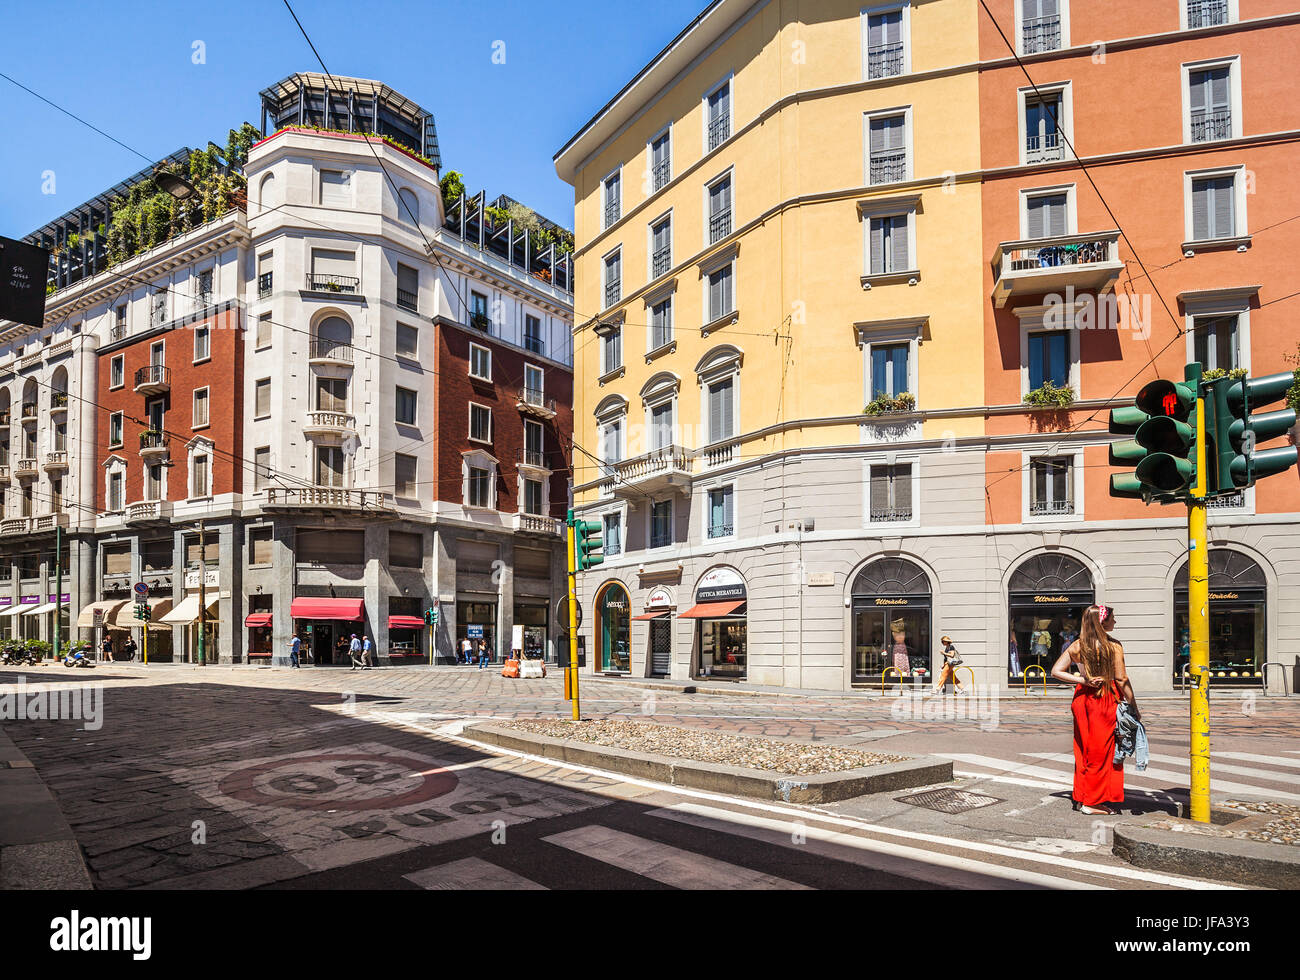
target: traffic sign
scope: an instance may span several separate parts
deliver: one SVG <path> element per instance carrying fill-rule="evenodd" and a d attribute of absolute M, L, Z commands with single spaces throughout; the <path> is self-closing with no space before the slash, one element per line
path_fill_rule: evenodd
<path fill-rule="evenodd" d="M 143 598 L 148 596 L 150 591 L 149 586 L 146 582 L 142 581 L 135 583 L 134 588 L 135 594 Z"/>
<path fill-rule="evenodd" d="M 556 610 L 556 618 L 562 632 L 566 634 L 570 631 L 569 626 L 569 604 L 568 597 L 565 596 L 558 600 Z M 580 602 L 576 604 L 577 614 L 577 627 L 581 628 L 583 621 L 583 609 Z"/>

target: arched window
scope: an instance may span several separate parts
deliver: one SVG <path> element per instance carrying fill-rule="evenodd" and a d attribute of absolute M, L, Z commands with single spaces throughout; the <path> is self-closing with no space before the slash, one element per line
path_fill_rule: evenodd
<path fill-rule="evenodd" d="M 407 223 L 418 225 L 420 212 L 418 199 L 414 192 L 407 188 L 401 188 L 398 193 L 399 199 L 398 215 L 399 219 Z"/>
<path fill-rule="evenodd" d="M 258 201 L 263 211 L 270 210 L 281 203 L 278 198 L 275 175 L 273 172 L 266 174 L 259 183 Z"/>
<path fill-rule="evenodd" d="M 313 346 L 312 356 L 329 358 L 339 354 L 349 353 L 352 341 L 352 328 L 347 320 L 339 316 L 327 316 L 317 325 L 316 336 Z"/>
<path fill-rule="evenodd" d="M 932 593 L 928 576 L 917 564 L 902 558 L 884 558 L 870 563 L 860 571 L 853 584 L 852 595 L 865 597 L 886 596 L 928 596 Z"/>
<path fill-rule="evenodd" d="M 1010 579 L 1009 591 L 1025 593 L 1055 591 L 1059 592 L 1092 591 L 1093 585 L 1091 574 L 1082 562 L 1066 554 L 1040 554 L 1029 559 L 1019 566 Z"/>
<path fill-rule="evenodd" d="M 1079 559 L 1063 553 L 1040 553 L 1029 558 L 1019 565 L 1009 580 L 1009 636 L 1007 656 L 1009 680 L 1029 676 L 1040 682 L 1047 678 L 1054 662 L 1078 637 L 1084 612 L 1095 602 L 1094 582 L 1090 570 Z"/>
<path fill-rule="evenodd" d="M 598 642 L 599 670 L 604 671 L 630 671 L 630 600 L 626 589 L 620 584 L 615 582 L 606 586 L 597 600 L 598 620 Z"/>
<path fill-rule="evenodd" d="M 1266 661 L 1284 659 L 1268 656 L 1266 607 L 1268 584 L 1264 571 L 1256 561 L 1242 552 L 1224 548 L 1209 550 L 1209 667 L 1215 683 L 1260 684 Z M 1188 564 L 1185 560 L 1175 577 L 1174 590 L 1175 625 L 1173 659 L 1174 684 L 1181 686 L 1187 683 L 1184 674 L 1190 663 L 1190 629 L 1188 585 L 1189 573 Z"/>
<path fill-rule="evenodd" d="M 858 573 L 851 586 L 853 618 L 853 682 L 860 685 L 875 682 L 901 683 L 906 679 L 926 678 L 932 668 L 932 590 L 928 576 L 919 565 L 902 557 L 886 557 L 871 562 Z"/>

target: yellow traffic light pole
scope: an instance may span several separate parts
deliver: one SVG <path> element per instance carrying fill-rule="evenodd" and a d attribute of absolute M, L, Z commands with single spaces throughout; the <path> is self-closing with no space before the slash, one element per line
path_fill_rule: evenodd
<path fill-rule="evenodd" d="M 1210 822 L 1210 755 L 1208 686 L 1209 682 L 1209 622 L 1208 617 L 1209 587 L 1206 499 L 1207 488 L 1206 422 L 1204 390 L 1197 378 L 1196 431 L 1197 483 L 1188 499 L 1190 672 L 1193 679 L 1190 702 L 1190 800 L 1192 821 Z"/>
<path fill-rule="evenodd" d="M 572 700 L 572 719 L 575 723 L 581 720 L 579 699 L 577 602 L 576 589 L 577 539 L 575 523 L 570 511 L 567 530 L 568 542 L 567 555 L 568 559 L 569 651 L 569 661 L 566 673 L 566 696 Z"/>

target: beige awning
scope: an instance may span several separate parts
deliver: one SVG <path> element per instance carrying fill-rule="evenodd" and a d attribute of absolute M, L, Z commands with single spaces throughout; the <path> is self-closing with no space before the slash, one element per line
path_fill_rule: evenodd
<path fill-rule="evenodd" d="M 139 628 L 145 625 L 143 621 L 135 618 L 136 602 L 128 602 L 120 607 L 115 613 L 109 623 L 111 629 L 128 629 Z M 172 600 L 168 598 L 155 600 L 150 602 L 151 614 L 151 625 L 158 622 L 172 607 Z"/>
<path fill-rule="evenodd" d="M 89 604 L 80 610 L 76 624 L 77 628 L 93 628 L 95 624 L 95 613 L 100 610 L 103 614 L 103 623 L 109 623 L 111 612 L 130 600 L 114 599 L 116 600 L 101 601 Z"/>
<path fill-rule="evenodd" d="M 199 618 L 199 598 L 196 594 L 188 596 L 170 612 L 158 619 L 157 622 L 175 625 L 188 625 L 194 623 Z M 214 616 L 219 600 L 213 600 L 208 607 L 209 617 Z"/>
<path fill-rule="evenodd" d="M 0 618 L 7 617 L 11 617 L 26 613 L 28 611 L 37 608 L 32 604 L 16 605 L 0 609 Z"/>
<path fill-rule="evenodd" d="M 49 602 L 48 603 L 33 607 L 23 607 L 22 612 L 23 615 L 39 615 L 55 611 L 59 607 L 59 603 Z"/>

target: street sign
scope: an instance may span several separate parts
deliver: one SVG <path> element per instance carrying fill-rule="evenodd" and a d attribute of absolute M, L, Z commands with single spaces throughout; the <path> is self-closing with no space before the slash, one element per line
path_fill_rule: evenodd
<path fill-rule="evenodd" d="M 0 319 L 10 319 L 23 324 L 38 327 L 43 325 L 51 254 L 48 250 L 6 237 L 0 236 Z"/>
<path fill-rule="evenodd" d="M 148 584 L 145 582 L 141 581 L 134 584 L 134 590 L 135 594 L 143 598 L 148 596 L 150 590 Z"/>

